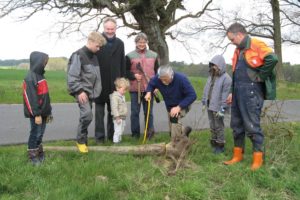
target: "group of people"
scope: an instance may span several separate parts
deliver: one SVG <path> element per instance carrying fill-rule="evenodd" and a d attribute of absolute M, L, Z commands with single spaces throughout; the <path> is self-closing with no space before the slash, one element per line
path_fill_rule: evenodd
<path fill-rule="evenodd" d="M 77 146 L 80 152 L 88 153 L 88 127 L 93 120 L 92 106 L 95 102 L 95 137 L 96 143 L 102 143 L 107 139 L 117 143 L 121 141 L 127 114 L 127 105 L 125 99 L 125 93 L 129 91 L 131 99 L 131 127 L 132 137 L 140 138 L 140 124 L 139 115 L 142 104 L 145 119 L 149 116 L 149 121 L 146 132 L 151 138 L 155 132 L 153 121 L 153 99 L 157 98 L 158 91 L 162 94 L 169 117 L 170 135 L 172 139 L 183 134 L 188 135 L 192 128 L 183 126 L 181 120 L 188 112 L 197 97 L 194 89 L 187 77 L 183 74 L 174 71 L 170 65 L 160 65 L 157 53 L 147 48 L 148 39 L 146 34 L 140 32 L 135 39 L 136 49 L 125 56 L 124 49 L 124 44 L 116 35 L 116 21 L 109 17 L 103 23 L 104 33 L 90 32 L 86 45 L 72 54 L 69 60 L 67 82 L 69 92 L 77 101 L 80 112 L 79 123 L 77 133 Z M 214 56 L 209 63 L 209 75 L 203 92 L 202 103 L 202 109 L 207 111 L 211 133 L 210 143 L 215 154 L 224 152 L 225 143 L 224 128 L 224 115 L 231 110 L 231 121 L 230 125 L 233 131 L 234 145 L 232 159 L 223 163 L 227 166 L 242 161 L 245 145 L 245 136 L 250 137 L 253 147 L 253 161 L 251 167 L 252 171 L 260 168 L 263 163 L 264 137 L 260 124 L 260 116 L 264 99 L 274 99 L 276 90 L 274 68 L 277 62 L 277 58 L 270 47 L 260 40 L 250 37 L 242 24 L 234 23 L 227 30 L 227 37 L 236 47 L 233 58 L 232 69 L 232 79 L 226 71 L 225 58 L 221 55 Z M 30 70 L 23 84 L 24 108 L 25 116 L 29 118 L 31 127 L 28 145 L 28 154 L 30 161 L 34 164 L 40 164 L 45 158 L 42 143 L 43 134 L 47 123 L 52 120 L 50 101 L 47 84 L 44 75 L 44 70 L 49 56 L 41 52 L 32 52 L 30 56 Z M 107 118 L 106 135 L 104 122 L 105 112 L 105 106 L 107 110 Z M 150 110 L 146 108 L 150 105 Z"/>

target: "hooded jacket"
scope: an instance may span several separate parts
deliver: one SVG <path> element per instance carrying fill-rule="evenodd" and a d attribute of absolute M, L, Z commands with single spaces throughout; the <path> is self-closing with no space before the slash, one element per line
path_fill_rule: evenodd
<path fill-rule="evenodd" d="M 210 87 L 211 87 L 212 81 L 212 76 L 209 76 L 206 83 L 203 94 L 202 101 L 203 105 L 204 105 L 208 106 L 208 111 L 209 110 L 217 112 L 221 110 L 222 108 L 226 109 L 228 106 L 226 102 L 227 97 L 230 92 L 232 81 L 231 77 L 226 72 L 226 64 L 224 58 L 220 55 L 215 55 L 210 62 L 210 64 L 216 65 L 220 70 L 220 75 L 216 77 L 213 86 L 211 93 L 211 97 L 208 99 Z M 209 105 L 208 104 L 208 100 L 209 100 Z"/>
<path fill-rule="evenodd" d="M 84 91 L 88 94 L 89 99 L 93 99 L 99 96 L 102 90 L 101 79 L 100 73 L 99 66 L 96 55 L 92 52 L 85 46 L 73 53 L 69 61 L 68 66 L 68 77 L 67 81 L 69 93 L 73 96 L 77 95 Z"/>
<path fill-rule="evenodd" d="M 28 73 L 23 82 L 23 91 L 24 113 L 25 117 L 29 118 L 33 118 L 36 116 L 40 116 L 45 117 L 51 115 L 52 108 L 51 108 L 47 82 L 44 76 L 45 71 L 44 70 L 48 56 L 47 54 L 40 52 L 34 52 L 30 53 L 30 69 Z"/>

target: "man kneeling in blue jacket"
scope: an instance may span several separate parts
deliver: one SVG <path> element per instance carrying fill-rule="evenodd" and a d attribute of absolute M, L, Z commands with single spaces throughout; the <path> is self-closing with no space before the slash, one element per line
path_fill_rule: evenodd
<path fill-rule="evenodd" d="M 181 118 L 183 118 L 189 110 L 191 105 L 196 99 L 197 97 L 194 89 L 190 82 L 185 75 L 180 73 L 174 72 L 170 65 L 162 65 L 158 70 L 157 75 L 152 78 L 147 86 L 145 98 L 148 102 L 151 98 L 151 94 L 157 87 L 162 95 L 165 102 L 166 108 L 169 114 L 170 125 L 171 133 L 171 139 L 176 138 L 174 137 L 179 136 L 183 133 L 187 135 L 191 132 L 191 127 L 186 127 L 184 128 L 181 122 Z"/>

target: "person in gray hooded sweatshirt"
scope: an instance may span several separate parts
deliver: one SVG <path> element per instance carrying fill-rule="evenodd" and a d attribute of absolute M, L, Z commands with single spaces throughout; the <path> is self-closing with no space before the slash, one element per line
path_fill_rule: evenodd
<path fill-rule="evenodd" d="M 207 80 L 204 90 L 202 100 L 203 107 L 202 109 L 203 111 L 207 108 L 209 122 L 211 134 L 211 140 L 210 140 L 213 151 L 216 154 L 224 152 L 225 141 L 224 132 L 224 117 L 225 111 L 229 110 L 229 107 L 226 102 L 226 99 L 230 91 L 232 80 L 230 76 L 226 72 L 226 64 L 224 59 L 222 55 L 215 55 L 209 63 L 209 70 L 210 74 Z"/>

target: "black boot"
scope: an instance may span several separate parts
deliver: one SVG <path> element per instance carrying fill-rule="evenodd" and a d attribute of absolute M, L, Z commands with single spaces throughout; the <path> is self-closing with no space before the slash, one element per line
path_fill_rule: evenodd
<path fill-rule="evenodd" d="M 40 164 L 41 163 L 38 156 L 39 156 L 38 153 L 39 155 L 38 151 L 38 147 L 37 149 L 28 149 L 28 154 L 29 160 L 32 164 L 36 166 Z"/>
<path fill-rule="evenodd" d="M 38 158 L 40 162 L 43 162 L 45 159 L 45 153 L 43 149 L 43 145 L 41 143 L 38 148 Z"/>
<path fill-rule="evenodd" d="M 215 139 L 211 139 L 210 142 L 213 154 L 214 152 L 215 154 L 216 148 L 216 140 Z"/>
<path fill-rule="evenodd" d="M 215 149 L 214 153 L 217 154 L 223 153 L 225 150 L 225 146 L 224 148 L 225 144 L 224 143 L 220 143 L 216 141 L 215 144 Z"/>
<path fill-rule="evenodd" d="M 185 126 L 187 127 L 184 127 L 182 135 L 187 135 L 185 136 L 189 137 L 190 132 L 191 134 L 192 128 L 189 126 Z"/>

